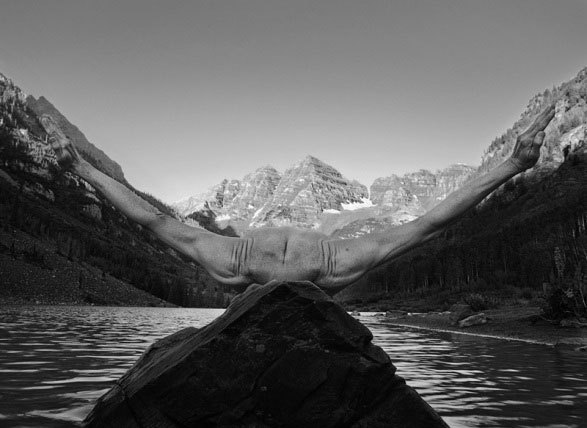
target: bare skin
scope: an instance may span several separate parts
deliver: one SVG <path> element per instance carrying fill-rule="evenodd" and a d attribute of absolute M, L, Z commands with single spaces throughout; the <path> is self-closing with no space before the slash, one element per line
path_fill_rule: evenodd
<path fill-rule="evenodd" d="M 40 119 L 49 136 L 59 164 L 85 180 L 100 192 L 118 209 L 132 220 L 150 229 L 165 243 L 196 261 L 216 279 L 225 284 L 236 285 L 265 284 L 273 280 L 310 281 L 329 293 L 337 292 L 357 280 L 374 267 L 390 261 L 409 250 L 436 236 L 461 215 L 484 199 L 491 192 L 511 178 L 536 164 L 544 138 L 544 130 L 554 116 L 554 105 L 541 112 L 527 130 L 518 137 L 511 157 L 489 172 L 470 181 L 420 218 L 406 224 L 353 239 L 341 240 L 316 232 L 285 227 L 256 229 L 244 238 L 226 237 L 186 225 L 176 219 L 163 214 L 126 187 L 93 167 L 81 157 L 72 143 L 61 131 L 49 115 Z"/>

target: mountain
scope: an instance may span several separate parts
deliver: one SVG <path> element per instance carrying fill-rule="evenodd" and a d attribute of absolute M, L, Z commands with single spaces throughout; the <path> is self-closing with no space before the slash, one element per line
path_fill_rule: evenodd
<path fill-rule="evenodd" d="M 343 177 L 336 169 L 312 156 L 308 156 L 285 172 L 272 196 L 253 217 L 251 227 L 293 225 L 307 227 L 314 227 L 320 214 L 325 211 L 342 209 L 342 204 L 358 203 L 368 196 L 367 188 L 356 181 L 351 181 Z"/>
<path fill-rule="evenodd" d="M 473 176 L 476 170 L 474 167 L 461 164 L 456 164 L 434 172 L 423 169 L 400 176 L 396 175 L 378 178 L 373 183 L 370 188 L 371 201 L 378 209 L 373 208 L 363 214 L 362 218 L 356 218 L 340 224 L 335 229 L 330 231 L 333 236 L 344 238 L 356 237 L 378 231 L 413 220 L 429 210 Z"/>
<path fill-rule="evenodd" d="M 219 216 L 227 216 L 235 220 L 250 220 L 256 211 L 268 201 L 273 194 L 281 178 L 279 172 L 270 166 L 264 166 L 248 174 L 242 180 L 231 180 L 225 179 L 205 193 L 191 197 L 173 205 L 179 214 L 187 216 L 195 211 L 202 211 L 207 207 L 215 212 Z"/>
<path fill-rule="evenodd" d="M 361 203 L 368 195 L 367 188 L 359 183 L 345 178 L 333 167 L 312 156 L 308 156 L 281 174 L 271 166 L 264 166 L 247 175 L 240 180 L 224 180 L 204 194 L 191 197 L 172 206 L 181 214 L 186 216 L 192 213 L 209 209 L 215 213 L 216 221 L 224 225 L 230 225 L 242 232 L 254 227 L 289 225 L 308 228 L 317 227 L 322 213 L 335 210 L 342 210 L 345 204 Z"/>
<path fill-rule="evenodd" d="M 233 219 L 250 221 L 275 193 L 276 189 L 280 183 L 282 177 L 276 169 L 270 166 L 264 166 L 247 175 L 239 182 L 232 181 L 227 183 L 228 192 L 230 196 L 225 198 L 223 214 Z"/>
<path fill-rule="evenodd" d="M 273 167 L 267 166 L 258 169 L 239 180 L 224 180 L 205 193 L 191 197 L 172 206 L 182 216 L 212 214 L 217 224 L 233 227 L 242 233 L 251 228 L 288 225 L 316 229 L 325 233 L 343 237 L 357 236 L 374 230 L 409 221 L 424 213 L 458 187 L 472 175 L 476 168 L 464 165 L 454 165 L 434 173 L 423 170 L 400 177 L 395 175 L 375 180 L 370 189 L 371 199 L 366 187 L 356 181 L 347 179 L 333 167 L 312 156 L 307 156 L 280 175 Z M 362 224 L 365 220 L 371 225 Z"/>
<path fill-rule="evenodd" d="M 126 184 L 121 168 L 104 153 L 90 143 L 78 129 L 46 99 L 28 96 L 6 76 L 0 74 L 0 202 L 0 302 L 132 305 L 158 305 L 210 306 L 223 307 L 231 295 L 202 269 L 165 246 L 148 231 L 129 221 L 85 181 L 59 168 L 39 118 L 40 114 L 51 114 L 67 136 L 75 141 L 85 157 L 99 169 Z M 149 195 L 136 191 L 164 211 L 172 212 L 169 208 Z"/>

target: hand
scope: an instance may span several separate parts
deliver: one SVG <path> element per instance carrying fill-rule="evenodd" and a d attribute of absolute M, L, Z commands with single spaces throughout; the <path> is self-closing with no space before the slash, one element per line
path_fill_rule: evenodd
<path fill-rule="evenodd" d="M 551 105 L 536 117 L 534 121 L 526 131 L 518 136 L 510 160 L 520 172 L 532 167 L 536 164 L 540 156 L 540 149 L 543 143 L 545 135 L 544 129 L 548 126 L 555 114 L 555 106 Z"/>
<path fill-rule="evenodd" d="M 52 117 L 45 114 L 40 119 L 41 123 L 45 129 L 49 136 L 49 140 L 51 147 L 54 151 L 59 165 L 65 169 L 75 169 L 84 161 L 71 141 L 61 130 L 57 125 Z"/>

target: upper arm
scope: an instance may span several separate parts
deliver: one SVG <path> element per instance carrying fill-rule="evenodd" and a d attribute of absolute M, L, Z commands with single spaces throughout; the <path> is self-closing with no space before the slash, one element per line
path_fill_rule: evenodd
<path fill-rule="evenodd" d="M 216 279 L 224 283 L 233 284 L 240 284 L 249 282 L 247 278 L 237 271 L 233 258 L 236 248 L 243 240 L 239 238 L 228 237 L 215 234 L 209 231 L 189 226 L 171 217 L 161 214 L 146 225 L 152 231 L 164 242 L 181 253 L 193 259 Z"/>
<path fill-rule="evenodd" d="M 342 240 L 338 239 L 324 241 L 325 251 L 325 271 L 321 279 L 327 285 L 349 284 L 357 280 L 368 271 L 379 265 L 390 261 L 409 250 L 437 235 L 439 231 L 425 220 L 417 219 L 411 222 L 391 228 L 383 232 L 369 234 L 358 238 Z"/>
<path fill-rule="evenodd" d="M 412 221 L 390 229 L 386 231 L 373 234 L 373 238 L 378 244 L 378 253 L 374 267 L 392 260 L 423 243 L 438 235 L 443 229 L 436 226 L 429 221 L 425 215 Z"/>
<path fill-rule="evenodd" d="M 189 226 L 169 216 L 162 214 L 156 214 L 153 219 L 144 225 L 153 232 L 164 242 L 181 253 L 194 259 L 194 245 L 197 240 L 198 235 L 204 232 Z"/>

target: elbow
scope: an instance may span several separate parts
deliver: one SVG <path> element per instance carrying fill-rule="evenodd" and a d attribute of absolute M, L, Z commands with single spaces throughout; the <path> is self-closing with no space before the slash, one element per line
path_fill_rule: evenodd
<path fill-rule="evenodd" d="M 440 229 L 432 231 L 424 237 L 423 242 L 427 242 L 432 240 L 438 237 L 443 233 L 446 228 L 440 228 Z"/>
<path fill-rule="evenodd" d="M 421 232 L 422 236 L 422 242 L 426 242 L 439 236 L 446 228 L 449 224 L 436 222 L 423 216 L 416 220 L 419 224 L 419 228 Z"/>
<path fill-rule="evenodd" d="M 137 222 L 145 227 L 154 232 L 161 229 L 168 221 L 168 217 L 164 214 L 160 213 L 156 213 L 145 217 L 142 221 Z"/>

